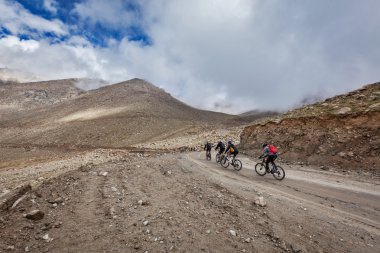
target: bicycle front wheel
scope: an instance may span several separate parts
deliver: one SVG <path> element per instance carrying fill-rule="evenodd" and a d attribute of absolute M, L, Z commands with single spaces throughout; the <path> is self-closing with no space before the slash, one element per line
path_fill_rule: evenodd
<path fill-rule="evenodd" d="M 275 171 L 273 171 L 273 177 L 278 180 L 280 181 L 284 179 L 285 177 L 285 172 L 282 167 L 278 166 L 277 165 Z"/>
<path fill-rule="evenodd" d="M 266 170 L 265 165 L 264 163 L 257 163 L 255 166 L 255 170 L 258 175 L 263 176 L 266 174 Z"/>
<path fill-rule="evenodd" d="M 222 167 L 227 168 L 228 167 L 230 163 L 228 159 L 226 157 L 222 159 L 221 162 L 220 161 Z"/>
<path fill-rule="evenodd" d="M 238 171 L 240 171 L 242 168 L 242 162 L 240 160 L 236 159 L 235 159 L 233 163 L 234 169 Z"/>

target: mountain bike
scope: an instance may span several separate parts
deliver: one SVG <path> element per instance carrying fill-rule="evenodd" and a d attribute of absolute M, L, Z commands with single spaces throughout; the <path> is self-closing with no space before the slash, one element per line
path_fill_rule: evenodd
<path fill-rule="evenodd" d="M 223 155 L 220 162 L 222 167 L 226 168 L 231 164 L 235 170 L 240 171 L 242 168 L 242 162 L 238 159 L 234 158 L 233 157 L 231 161 L 226 155 Z"/>
<path fill-rule="evenodd" d="M 274 178 L 281 181 L 282 180 L 285 178 L 285 173 L 284 169 L 280 166 L 276 165 L 274 161 L 268 164 L 268 169 L 266 169 L 266 167 L 265 158 L 263 158 L 262 162 L 257 163 L 255 166 L 255 170 L 258 175 L 263 176 L 268 173 L 272 173 Z"/>
<path fill-rule="evenodd" d="M 206 160 L 211 160 L 211 151 L 206 151 Z"/>

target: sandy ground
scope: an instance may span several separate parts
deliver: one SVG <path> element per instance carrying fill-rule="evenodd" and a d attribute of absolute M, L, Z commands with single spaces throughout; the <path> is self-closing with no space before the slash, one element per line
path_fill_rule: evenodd
<path fill-rule="evenodd" d="M 33 190 L 27 193 L 23 200 L 11 210 L 1 210 L 0 215 L 0 251 L 29 252 L 380 252 L 380 191 L 379 180 L 368 177 L 359 177 L 355 174 L 344 174 L 293 165 L 283 165 L 287 177 L 282 181 L 276 181 L 271 175 L 259 176 L 254 171 L 255 161 L 242 156 L 243 168 L 239 173 L 231 168 L 223 168 L 214 161 L 205 161 L 203 153 L 157 153 L 143 154 L 124 151 L 99 149 L 23 168 L 0 170 L 0 191 L 6 192 L 13 189 L 20 183 L 32 183 Z M 44 219 L 34 221 L 27 219 L 23 215 L 35 209 L 45 212 Z M 261 195 L 268 204 L 264 207 L 253 204 L 254 200 Z"/>

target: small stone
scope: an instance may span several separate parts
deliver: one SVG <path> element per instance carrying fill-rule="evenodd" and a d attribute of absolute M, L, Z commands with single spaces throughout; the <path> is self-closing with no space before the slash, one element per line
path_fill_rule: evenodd
<path fill-rule="evenodd" d="M 147 221 L 146 219 L 143 223 L 144 226 L 147 226 L 149 223 L 148 219 Z"/>
<path fill-rule="evenodd" d="M 41 238 L 47 242 L 50 242 L 54 239 L 50 237 L 49 238 L 49 234 L 46 234 Z"/>
<path fill-rule="evenodd" d="M 230 230 L 229 233 L 233 236 L 237 236 L 237 234 L 234 230 Z"/>
<path fill-rule="evenodd" d="M 292 251 L 292 253 L 297 253 L 301 252 L 301 249 L 297 248 L 299 247 L 295 245 L 291 245 L 291 247 L 290 247 Z"/>
<path fill-rule="evenodd" d="M 349 107 L 344 107 L 335 112 L 335 114 L 341 114 L 339 115 L 346 114 L 352 111 L 353 110 Z"/>
<path fill-rule="evenodd" d="M 268 204 L 265 202 L 263 197 L 261 195 L 259 198 L 258 196 L 255 200 L 254 204 L 257 205 L 264 207 Z"/>
<path fill-rule="evenodd" d="M 53 228 L 60 228 L 62 226 L 62 222 L 57 222 L 56 223 L 55 222 L 53 226 L 55 227 Z"/>
<path fill-rule="evenodd" d="M 108 174 L 108 172 L 101 172 L 100 171 L 99 176 L 104 176 L 105 178 Z"/>
<path fill-rule="evenodd" d="M 246 238 L 245 241 L 246 243 L 250 243 L 251 242 L 251 238 Z"/>
<path fill-rule="evenodd" d="M 346 153 L 344 152 L 339 152 L 338 155 L 343 158 L 346 157 Z"/>
<path fill-rule="evenodd" d="M 43 212 L 39 210 L 34 210 L 25 215 L 26 218 L 28 219 L 35 220 L 39 220 L 43 218 L 44 216 L 44 212 Z"/>
<path fill-rule="evenodd" d="M 27 245 L 24 249 L 25 252 L 29 252 L 30 250 L 28 246 Z"/>
<path fill-rule="evenodd" d="M 206 233 L 209 234 L 211 233 L 211 230 L 206 230 Z"/>
<path fill-rule="evenodd" d="M 56 204 L 55 203 L 59 204 L 63 202 L 63 198 L 61 197 L 59 197 L 53 200 L 49 200 L 48 202 L 52 204 Z"/>
<path fill-rule="evenodd" d="M 12 246 L 8 246 L 7 249 L 9 251 L 13 251 L 15 248 L 13 245 Z"/>
<path fill-rule="evenodd" d="M 139 205 L 143 205 L 144 201 L 143 203 L 143 200 L 139 200 L 138 203 Z"/>
<path fill-rule="evenodd" d="M 115 187 L 111 187 L 111 190 L 114 192 L 118 191 L 117 190 L 117 188 Z"/>
<path fill-rule="evenodd" d="M 56 203 L 54 203 L 53 206 L 55 208 L 59 205 Z"/>

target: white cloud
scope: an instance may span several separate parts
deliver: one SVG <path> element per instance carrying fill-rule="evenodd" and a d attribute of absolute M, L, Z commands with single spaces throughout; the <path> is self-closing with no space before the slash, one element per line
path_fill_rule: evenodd
<path fill-rule="evenodd" d="M 137 22 L 138 20 L 137 15 L 134 11 L 128 10 L 125 6 L 126 1 L 120 0 L 107 1 L 97 0 L 87 0 L 87 1 L 76 3 L 73 12 L 77 14 L 82 20 L 88 21 L 93 24 L 100 23 L 107 26 L 111 26 L 115 29 L 116 28 L 125 28 Z"/>
<path fill-rule="evenodd" d="M 207 109 L 214 109 L 229 112 L 240 112 L 255 109 L 286 109 L 305 98 L 316 96 L 328 96 L 354 89 L 364 84 L 379 81 L 380 57 L 380 19 L 376 12 L 380 7 L 380 2 L 369 0 L 366 5 L 355 1 L 304 1 L 300 2 L 243 0 L 229 1 L 215 0 L 205 1 L 201 0 L 183 1 L 145 0 L 139 1 L 143 19 L 138 18 L 136 13 L 123 9 L 123 1 L 103 1 L 89 0 L 76 5 L 74 12 L 94 24 L 110 25 L 118 28 L 138 23 L 143 26 L 152 40 L 152 45 L 143 46 L 138 42 L 132 42 L 125 38 L 121 41 L 109 39 L 106 47 L 95 47 L 83 37 L 75 36 L 64 42 L 51 45 L 46 40 L 34 41 L 17 40 L 13 37 L 0 38 L 0 66 L 27 70 L 46 79 L 78 77 L 101 78 L 115 82 L 137 77 L 145 79 L 165 89 L 188 104 Z M 20 29 L 20 13 L 24 11 L 10 11 L 15 17 L 0 17 L 1 22 Z M 3 14 L 4 2 L 0 2 L 0 9 Z"/>
<path fill-rule="evenodd" d="M 57 35 L 67 35 L 68 31 L 67 27 L 58 19 L 52 20 L 48 20 L 38 16 L 34 15 L 27 10 L 21 5 L 18 3 L 5 0 L 0 0 L 0 22 L 1 26 L 6 28 L 13 34 L 29 34 L 31 30 L 35 30 L 39 32 L 51 32 Z"/>
<path fill-rule="evenodd" d="M 44 8 L 53 14 L 56 14 L 58 9 L 58 4 L 56 0 L 44 0 L 43 3 Z"/>
<path fill-rule="evenodd" d="M 18 37 L 14 36 L 8 36 L 1 39 L 0 40 L 0 45 L 3 46 L 11 51 L 29 52 L 33 52 L 37 50 L 39 48 L 40 44 L 38 41 L 34 40 L 20 40 Z"/>

